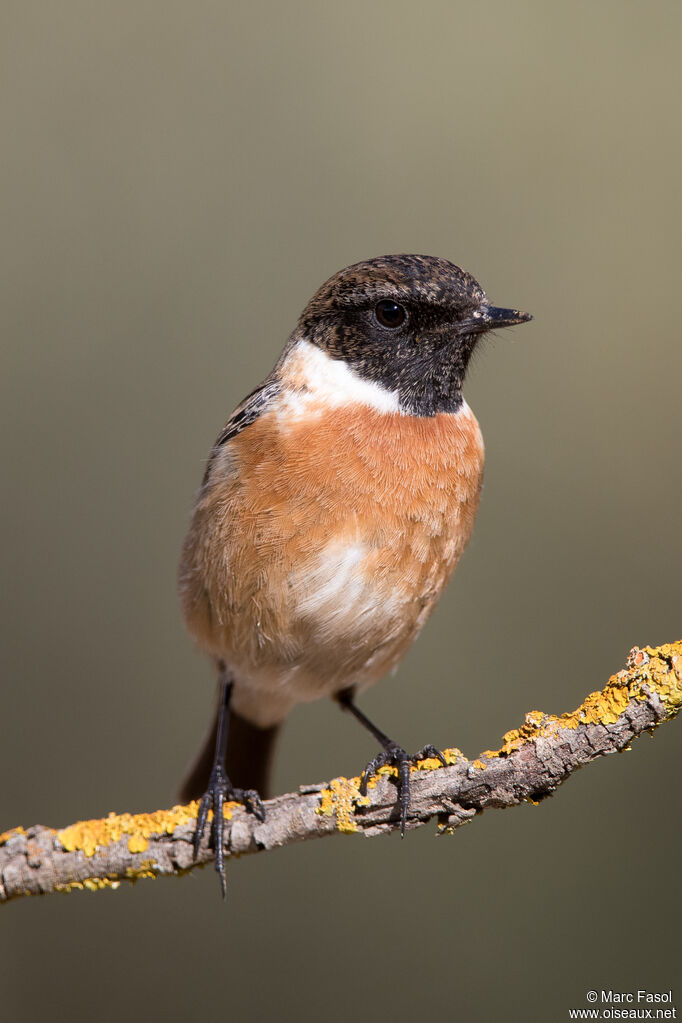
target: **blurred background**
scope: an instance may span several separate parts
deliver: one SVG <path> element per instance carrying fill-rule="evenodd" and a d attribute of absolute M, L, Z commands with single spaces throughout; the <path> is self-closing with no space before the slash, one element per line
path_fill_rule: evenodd
<path fill-rule="evenodd" d="M 680 3 L 409 2 L 225 2 L 165 0 L 42 3 L 4 0 L 1 17 L 2 217 L 0 248 L 2 511 L 2 716 L 0 829 L 167 806 L 209 719 L 214 689 L 213 672 L 185 635 L 174 587 L 178 552 L 209 447 L 234 405 L 268 372 L 308 298 L 322 281 L 347 263 L 394 251 L 444 256 L 472 271 L 494 302 L 531 311 L 535 322 L 491 338 L 472 369 L 467 394 L 487 440 L 486 482 L 474 538 L 445 597 L 397 675 L 363 697 L 363 708 L 407 747 L 459 745 L 470 757 L 492 746 L 530 710 L 568 711 L 623 666 L 630 646 L 681 638 L 680 513 L 680 88 Z M 435 824 L 401 840 L 342 837 L 229 863 L 229 901 L 222 905 L 214 871 L 107 892 L 13 903 L 2 911 L 0 967 L 4 1012 L 28 1018 L 67 1004 L 74 1018 L 119 1019 L 124 1004 L 139 1018 L 408 1019 L 439 1010 L 448 1020 L 563 1020 L 591 988 L 668 990 L 679 976 L 679 723 L 580 773 L 543 805 L 489 813 L 451 838 L 434 839 Z M 277 791 L 359 770 L 376 749 L 360 728 L 327 702 L 298 709 L 286 728 L 277 768 Z"/>

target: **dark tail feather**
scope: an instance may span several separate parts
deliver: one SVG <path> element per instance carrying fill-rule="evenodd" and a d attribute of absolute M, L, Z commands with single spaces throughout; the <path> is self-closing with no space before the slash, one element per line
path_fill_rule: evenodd
<path fill-rule="evenodd" d="M 269 797 L 269 785 L 274 749 L 280 725 L 262 728 L 253 725 L 232 710 L 230 714 L 226 761 L 226 769 L 228 777 L 235 788 L 255 789 L 264 800 Z M 183 804 L 195 799 L 200 799 L 207 789 L 214 758 L 217 727 L 217 711 L 212 725 L 180 788 L 179 799 Z"/>

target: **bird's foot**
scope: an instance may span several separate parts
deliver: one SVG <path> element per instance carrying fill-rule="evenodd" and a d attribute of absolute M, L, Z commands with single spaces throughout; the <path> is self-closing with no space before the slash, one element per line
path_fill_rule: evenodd
<path fill-rule="evenodd" d="M 246 790 L 233 787 L 222 765 L 215 765 L 209 780 L 209 785 L 200 802 L 193 842 L 194 858 L 197 858 L 208 817 L 209 810 L 214 811 L 210 829 L 209 846 L 213 849 L 215 870 L 219 873 L 222 897 L 226 897 L 226 880 L 224 864 L 224 804 L 229 801 L 239 802 L 260 821 L 265 820 L 265 811 L 259 794 L 254 790 Z"/>
<path fill-rule="evenodd" d="M 410 802 L 410 771 L 412 764 L 427 758 L 433 758 L 439 760 L 443 767 L 448 766 L 443 753 L 431 744 L 425 746 L 417 753 L 411 756 L 397 744 L 392 742 L 368 763 L 363 772 L 360 784 L 360 793 L 366 796 L 368 779 L 373 774 L 382 766 L 394 766 L 397 770 L 398 801 L 400 808 L 400 826 L 401 836 L 404 837 Z"/>

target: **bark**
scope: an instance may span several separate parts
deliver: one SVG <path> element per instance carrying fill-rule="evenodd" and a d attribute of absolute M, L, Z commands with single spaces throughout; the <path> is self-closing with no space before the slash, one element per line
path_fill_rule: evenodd
<path fill-rule="evenodd" d="M 422 761 L 411 774 L 412 795 L 408 828 L 418 827 L 435 817 L 440 832 L 452 832 L 487 809 L 509 807 L 546 798 L 577 769 L 605 755 L 627 749 L 636 737 L 676 715 L 682 703 L 682 641 L 655 648 L 632 649 L 626 669 L 611 677 L 602 691 L 590 694 L 577 710 L 558 717 L 534 711 L 526 715 L 525 725 L 506 734 L 499 750 L 487 751 L 471 762 L 457 749 L 446 750 L 447 768 L 435 760 Z M 181 874 L 212 859 L 205 837 L 195 862 L 191 851 L 198 803 L 147 814 L 110 814 L 106 818 L 78 823 L 58 830 L 45 826 L 19 827 L 0 835 L 0 902 L 30 894 L 118 887 L 121 881 Z M 297 793 L 282 795 L 265 803 L 266 819 L 261 823 L 234 802 L 225 808 L 225 845 L 229 855 L 251 853 L 340 832 L 375 836 L 399 828 L 393 768 L 383 768 L 371 781 L 366 798 L 359 794 L 359 778 L 339 778 L 322 785 L 302 786 Z"/>

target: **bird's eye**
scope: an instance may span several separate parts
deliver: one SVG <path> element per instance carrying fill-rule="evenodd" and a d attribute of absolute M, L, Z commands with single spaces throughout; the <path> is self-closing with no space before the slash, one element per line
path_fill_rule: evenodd
<path fill-rule="evenodd" d="M 395 329 L 401 326 L 407 318 L 407 311 L 402 305 L 398 304 L 391 300 L 381 300 L 375 307 L 375 316 L 379 324 L 386 328 Z"/>

